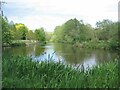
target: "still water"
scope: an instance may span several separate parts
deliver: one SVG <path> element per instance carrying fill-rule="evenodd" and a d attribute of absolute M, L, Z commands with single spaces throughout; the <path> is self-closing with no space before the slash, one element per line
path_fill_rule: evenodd
<path fill-rule="evenodd" d="M 52 43 L 48 43 L 44 46 L 42 46 L 38 44 L 31 45 L 25 46 L 14 47 L 8 48 L 8 47 L 3 48 L 3 53 L 5 56 L 10 55 L 20 55 L 29 56 L 33 58 L 33 60 L 42 61 L 47 60 L 51 58 L 56 62 L 61 61 L 63 61 L 65 63 L 75 65 L 75 66 L 83 64 L 86 68 L 88 66 L 90 67 L 97 64 L 107 62 L 114 59 L 116 56 L 118 54 L 112 51 L 96 49 L 86 49 L 75 47 L 71 46 L 73 45 L 66 44 Z"/>

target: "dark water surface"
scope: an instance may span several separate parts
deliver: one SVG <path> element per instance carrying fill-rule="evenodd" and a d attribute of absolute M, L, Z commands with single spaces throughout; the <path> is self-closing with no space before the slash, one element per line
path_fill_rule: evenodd
<path fill-rule="evenodd" d="M 106 50 L 95 49 L 97 50 L 93 49 L 86 49 L 75 47 L 71 46 L 73 45 L 66 44 L 52 43 L 48 43 L 44 46 L 42 46 L 38 44 L 30 45 L 26 46 L 22 46 L 9 48 L 8 47 L 3 48 L 3 54 L 4 56 L 11 55 L 20 55 L 29 56 L 33 58 L 35 60 L 41 61 L 46 60 L 47 60 L 52 57 L 52 60 L 57 61 L 62 61 L 68 64 L 77 65 L 75 66 L 82 64 L 87 67 L 89 64 L 89 68 L 90 67 L 97 64 L 107 62 L 114 59 L 116 56 L 118 54 L 112 51 Z"/>

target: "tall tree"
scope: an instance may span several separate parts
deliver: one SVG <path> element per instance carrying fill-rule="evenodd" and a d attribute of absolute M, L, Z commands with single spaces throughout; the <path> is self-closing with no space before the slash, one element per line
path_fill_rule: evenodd
<path fill-rule="evenodd" d="M 15 25 L 13 21 L 12 20 L 9 24 L 10 30 L 12 36 L 12 40 L 16 40 L 18 36 L 16 33 L 17 32 L 16 29 Z"/>
<path fill-rule="evenodd" d="M 10 29 L 8 21 L 6 17 L 4 17 L 6 18 L 2 17 L 2 42 L 3 44 L 7 43 L 5 44 L 10 44 L 11 42 L 12 37 L 11 36 Z"/>
<path fill-rule="evenodd" d="M 98 31 L 99 29 L 98 33 L 99 31 L 98 36 L 99 40 L 109 40 L 110 36 L 109 31 L 110 33 L 111 26 L 113 22 L 107 19 L 103 20 L 102 22 L 100 21 L 96 23 L 97 29 Z"/>
<path fill-rule="evenodd" d="M 35 40 L 35 33 L 31 30 L 30 29 L 27 33 L 27 40 Z"/>
<path fill-rule="evenodd" d="M 46 38 L 45 40 L 45 35 L 44 28 L 39 28 L 41 29 L 36 29 L 35 32 L 36 40 L 40 41 L 41 42 L 45 42 Z"/>
<path fill-rule="evenodd" d="M 57 26 L 55 29 L 53 36 L 53 41 L 62 42 L 70 43 L 83 42 L 87 40 L 91 40 L 93 37 L 93 31 L 92 33 L 93 28 L 88 24 L 86 26 L 83 22 L 79 21 L 75 18 L 76 19 L 71 19 L 66 22 L 61 26 Z"/>
<path fill-rule="evenodd" d="M 17 37 L 15 37 L 19 40 L 26 40 L 26 36 L 28 31 L 28 29 L 24 24 L 20 23 L 19 24 L 15 24 Z"/>

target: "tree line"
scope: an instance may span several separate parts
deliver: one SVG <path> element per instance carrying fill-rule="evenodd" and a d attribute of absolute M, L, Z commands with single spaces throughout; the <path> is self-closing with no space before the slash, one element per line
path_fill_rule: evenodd
<path fill-rule="evenodd" d="M 89 24 L 85 24 L 82 20 L 78 21 L 75 17 L 75 19 L 71 19 L 66 22 L 60 26 L 56 26 L 52 39 L 53 42 L 67 43 L 76 44 L 85 43 L 89 42 L 96 43 L 96 44 L 100 42 L 102 42 L 108 44 L 109 48 L 113 48 L 115 49 L 119 47 L 118 29 L 118 22 L 112 22 L 111 20 L 105 19 L 102 21 L 100 21 L 96 22 L 96 27 L 94 28 Z"/>
<path fill-rule="evenodd" d="M 13 40 L 35 40 L 39 42 L 45 42 L 46 38 L 45 37 L 45 33 L 44 28 L 35 29 L 35 31 L 29 30 L 24 24 L 20 23 L 15 23 L 15 25 L 13 21 L 10 22 L 10 24 L 7 18 L 8 17 L 2 17 L 2 44 L 11 44 Z"/>
<path fill-rule="evenodd" d="M 68 43 L 76 45 L 80 45 L 82 44 L 84 46 L 90 46 L 95 43 L 96 45 L 94 45 L 93 46 L 93 47 L 97 46 L 97 42 L 98 43 L 101 43 L 98 46 L 103 47 L 101 46 L 106 47 L 106 46 L 110 48 L 119 48 L 120 44 L 119 46 L 118 27 L 118 22 L 112 22 L 111 20 L 105 19 L 102 21 L 100 21 L 96 22 L 96 27 L 94 28 L 89 24 L 84 23 L 81 19 L 80 21 L 75 18 L 76 19 L 71 19 L 67 21 L 63 24 L 60 26 L 56 26 L 54 30 L 54 33 L 46 33 L 44 30 L 44 28 L 35 29 L 35 31 L 29 30 L 24 24 L 20 23 L 15 23 L 15 25 L 13 21 L 12 21 L 9 23 L 8 19 L 6 17 L 2 17 L 2 44 L 11 44 L 13 40 L 35 40 L 39 42 L 44 42 L 49 41 L 61 43 Z"/>

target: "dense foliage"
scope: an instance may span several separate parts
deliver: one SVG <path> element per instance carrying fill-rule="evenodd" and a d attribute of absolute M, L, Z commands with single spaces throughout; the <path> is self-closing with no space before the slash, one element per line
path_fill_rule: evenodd
<path fill-rule="evenodd" d="M 29 30 L 24 24 L 20 23 L 13 24 L 15 23 L 12 21 L 9 23 L 6 17 L 2 17 L 2 44 L 8 44 L 12 43 L 13 40 L 35 40 L 41 42 L 50 41 L 64 43 L 69 43 L 73 44 L 77 46 L 86 47 L 97 48 L 114 49 L 118 49 L 120 47 L 119 43 L 118 27 L 118 22 L 113 22 L 109 20 L 105 20 L 96 22 L 96 26 L 94 29 L 90 24 L 86 24 L 82 22 L 84 21 L 79 21 L 76 19 L 71 19 L 66 22 L 62 25 L 60 26 L 56 26 L 55 31 L 54 29 L 54 34 L 50 33 L 45 33 L 44 28 L 40 28 L 35 30 L 36 31 Z M 51 37 L 52 35 L 52 39 Z"/>
<path fill-rule="evenodd" d="M 5 17 L 6 18 L 2 18 L 2 45 L 3 43 L 6 44 L 10 44 L 12 39 L 10 31 L 10 26 L 9 26 L 7 18 Z"/>
<path fill-rule="evenodd" d="M 23 24 L 19 23 L 21 24 L 15 24 L 16 31 L 12 31 L 15 32 L 13 33 L 17 35 L 15 35 L 17 37 L 14 37 L 14 39 L 21 40 L 26 40 L 26 36 L 28 32 L 28 28 Z M 13 36 L 14 36 L 14 35 L 13 35 Z"/>
<path fill-rule="evenodd" d="M 107 44 L 107 48 L 112 48 L 117 49 L 118 47 L 118 24 L 117 22 L 113 22 L 109 20 L 103 20 L 102 22 L 100 21 L 96 23 L 96 28 L 91 27 L 91 25 L 83 23 L 84 22 L 79 21 L 76 19 L 71 19 L 69 20 L 62 25 L 61 26 L 57 26 L 54 31 L 53 38 L 52 36 L 52 41 L 57 42 L 67 43 L 71 43 L 76 45 L 77 44 L 82 44 L 83 47 L 84 46 L 88 46 L 85 43 L 86 43 L 90 42 L 95 43 L 94 46 L 96 46 L 97 48 L 96 43 Z M 83 45 L 83 42 L 84 44 L 86 45 Z M 103 43 L 104 42 L 106 43 Z"/>
<path fill-rule="evenodd" d="M 36 40 L 44 42 L 45 40 L 45 33 L 43 28 L 39 28 L 41 29 L 37 29 L 36 28 L 35 33 Z"/>
<path fill-rule="evenodd" d="M 45 32 L 46 40 L 46 42 L 51 42 L 51 37 L 52 39 L 53 32 Z"/>
<path fill-rule="evenodd" d="M 8 44 L 7 45 L 13 44 L 14 41 L 16 41 L 20 40 L 18 41 L 23 40 L 35 40 L 41 42 L 45 42 L 45 36 L 46 38 L 45 33 L 43 28 L 37 29 L 34 31 L 28 29 L 27 26 L 23 25 L 25 24 L 19 23 L 14 24 L 13 20 L 12 22 L 11 20 L 10 24 L 6 17 L 2 17 L 2 44 L 4 45 Z"/>
<path fill-rule="evenodd" d="M 3 71 L 2 75 L 3 81 L 3 87 L 6 88 L 117 88 L 118 86 L 118 63 L 116 59 L 116 61 L 112 61 L 106 64 L 101 64 L 97 66 L 94 66 L 91 70 L 89 67 L 87 71 L 85 71 L 84 68 L 77 68 L 75 69 L 71 66 L 65 65 L 62 63 L 56 63 L 52 61 L 48 62 L 46 61 L 42 61 L 41 63 L 34 61 L 27 57 L 18 56 L 16 57 L 10 56 L 12 57 L 3 57 L 3 63 L 2 61 Z"/>
<path fill-rule="evenodd" d="M 74 43 L 86 41 L 91 40 L 93 35 L 91 34 L 93 33 L 91 33 L 93 29 L 89 24 L 85 25 L 85 24 L 80 22 L 76 19 L 71 19 L 65 23 L 61 26 L 57 26 L 55 29 L 54 36 L 53 37 L 53 41 L 61 42 L 68 43 L 69 42 L 70 43 Z"/>

